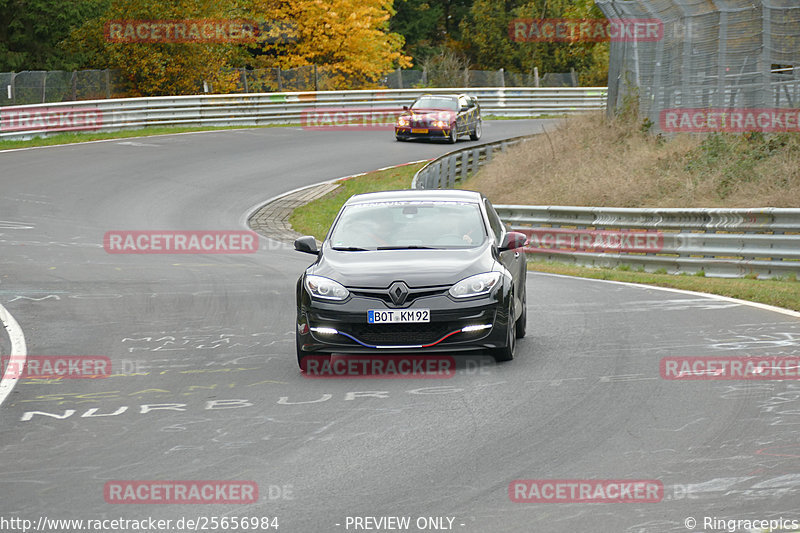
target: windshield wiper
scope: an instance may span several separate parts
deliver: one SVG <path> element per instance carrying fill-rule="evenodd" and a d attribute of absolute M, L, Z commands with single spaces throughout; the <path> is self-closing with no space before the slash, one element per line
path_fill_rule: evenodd
<path fill-rule="evenodd" d="M 335 247 L 335 246 L 331 249 L 338 251 L 369 251 L 369 249 L 352 246 L 342 247 Z"/>
<path fill-rule="evenodd" d="M 404 246 L 383 246 L 377 247 L 377 250 L 394 250 L 415 249 L 435 249 L 437 248 L 427 246 L 415 245 L 408 245 Z"/>

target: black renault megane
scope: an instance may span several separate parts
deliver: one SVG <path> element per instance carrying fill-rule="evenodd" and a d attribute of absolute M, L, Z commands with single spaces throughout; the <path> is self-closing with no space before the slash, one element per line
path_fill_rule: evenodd
<path fill-rule="evenodd" d="M 348 200 L 337 215 L 320 249 L 311 235 L 295 240 L 295 249 L 318 256 L 298 280 L 296 296 L 297 306 L 296 341 L 298 364 L 304 369 L 304 358 L 336 353 L 353 354 L 433 353 L 487 350 L 499 361 L 513 360 L 516 338 L 524 337 L 526 328 L 526 268 L 524 254 L 519 250 L 526 242 L 525 234 L 509 231 L 488 201 L 481 193 L 459 190 L 403 190 L 355 195 Z"/>

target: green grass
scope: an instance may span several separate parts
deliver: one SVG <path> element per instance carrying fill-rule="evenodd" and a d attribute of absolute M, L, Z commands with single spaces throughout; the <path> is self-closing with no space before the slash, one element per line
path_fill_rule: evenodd
<path fill-rule="evenodd" d="M 305 235 L 312 235 L 318 239 L 323 240 L 333 220 L 343 204 L 351 195 L 369 192 L 388 190 L 398 190 L 409 189 L 413 176 L 425 163 L 418 163 L 395 168 L 373 172 L 355 178 L 343 180 L 338 188 L 324 196 L 294 210 L 289 219 L 294 230 Z"/>
<path fill-rule="evenodd" d="M 569 115 L 565 113 L 555 113 L 557 114 L 549 113 L 543 113 L 539 114 L 527 116 L 501 116 L 485 114 L 481 116 L 482 120 L 496 120 L 500 121 L 505 120 L 538 119 L 566 118 Z"/>
<path fill-rule="evenodd" d="M 678 276 L 668 274 L 662 269 L 654 273 L 641 272 L 622 269 L 584 267 L 545 261 L 528 261 L 528 270 L 588 278 L 637 283 L 714 294 L 771 305 L 800 312 L 800 285 L 795 278 L 784 280 L 760 280 L 748 278 L 714 278 L 699 274 Z"/>
<path fill-rule="evenodd" d="M 253 126 L 209 127 L 151 127 L 113 132 L 83 133 L 64 133 L 43 137 L 39 137 L 28 140 L 0 140 L 0 150 L 47 146 L 78 143 L 97 140 L 130 138 L 191 132 L 227 130 L 235 129 L 292 126 L 298 126 L 298 124 L 283 124 L 279 125 Z"/>

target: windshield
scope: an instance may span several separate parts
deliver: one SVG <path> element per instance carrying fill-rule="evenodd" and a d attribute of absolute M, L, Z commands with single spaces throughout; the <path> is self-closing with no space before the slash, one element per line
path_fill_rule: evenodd
<path fill-rule="evenodd" d="M 411 107 L 412 110 L 441 110 L 458 111 L 458 101 L 454 98 L 432 97 L 421 97 Z"/>
<path fill-rule="evenodd" d="M 480 246 L 486 240 L 486 231 L 478 204 L 463 202 L 383 202 L 346 206 L 331 233 L 330 242 L 335 249 L 350 250 L 370 250 L 419 248 L 452 249 L 474 248 Z"/>

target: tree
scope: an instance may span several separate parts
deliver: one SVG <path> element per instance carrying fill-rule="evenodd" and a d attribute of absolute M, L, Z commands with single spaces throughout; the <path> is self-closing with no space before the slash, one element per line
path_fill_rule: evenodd
<path fill-rule="evenodd" d="M 608 43 L 582 42 L 516 42 L 509 36 L 509 25 L 512 20 L 520 18 L 536 19 L 551 18 L 582 19 L 605 19 L 592 0 L 524 0 L 520 1 L 474 0 L 469 16 L 462 23 L 462 48 L 470 57 L 475 67 L 494 70 L 502 67 L 509 71 L 532 72 L 535 66 L 542 72 L 568 72 L 572 69 L 583 74 L 582 83 L 591 85 L 604 84 L 607 78 Z"/>
<path fill-rule="evenodd" d="M 442 30 L 444 15 L 444 10 L 442 4 L 427 0 L 397 0 L 394 5 L 396 13 L 390 20 L 390 26 L 391 30 L 403 36 L 405 41 L 405 51 L 413 57 L 415 64 L 419 65 L 422 58 L 430 56 L 445 42 Z"/>
<path fill-rule="evenodd" d="M 92 0 L 0 0 L 0 71 L 43 70 L 54 70 L 58 69 L 71 70 L 75 68 L 76 62 L 70 55 L 58 47 L 58 43 L 67 36 L 72 28 L 79 25 L 85 20 L 101 13 L 105 8 L 104 1 Z"/>
<path fill-rule="evenodd" d="M 203 91 L 202 81 L 208 82 L 212 91 L 220 93 L 229 92 L 234 88 L 238 74 L 230 69 L 230 63 L 240 52 L 240 47 L 237 43 L 219 42 L 172 42 L 168 39 L 152 42 L 137 42 L 138 36 L 131 34 L 131 39 L 123 42 L 113 42 L 113 32 L 109 34 L 110 23 L 121 23 L 123 28 L 128 28 L 130 22 L 147 21 L 182 21 L 201 20 L 224 21 L 232 19 L 233 9 L 228 2 L 212 0 L 179 0 L 168 3 L 156 2 L 149 0 L 110 0 L 108 7 L 101 15 L 86 22 L 72 33 L 63 46 L 77 57 L 85 57 L 83 67 L 120 69 L 132 85 L 135 94 L 146 96 L 161 95 L 195 94 Z"/>
<path fill-rule="evenodd" d="M 404 42 L 402 35 L 389 31 L 389 20 L 393 13 L 392 0 L 297 0 L 292 2 L 272 5 L 273 13 L 285 23 L 291 24 L 295 28 L 292 39 L 262 43 L 261 48 L 265 55 L 258 57 L 259 66 L 289 68 L 311 65 L 324 66 L 329 73 L 337 74 L 330 83 L 329 88 L 369 85 L 388 72 L 399 67 L 409 67 L 412 59 L 401 52 Z"/>
<path fill-rule="evenodd" d="M 404 37 L 406 44 L 404 50 L 413 57 L 414 63 L 419 65 L 428 57 L 442 53 L 447 48 L 456 48 L 455 44 L 461 39 L 461 22 L 469 13 L 473 0 L 396 0 L 394 4 L 396 11 L 390 22 L 391 29 Z"/>

